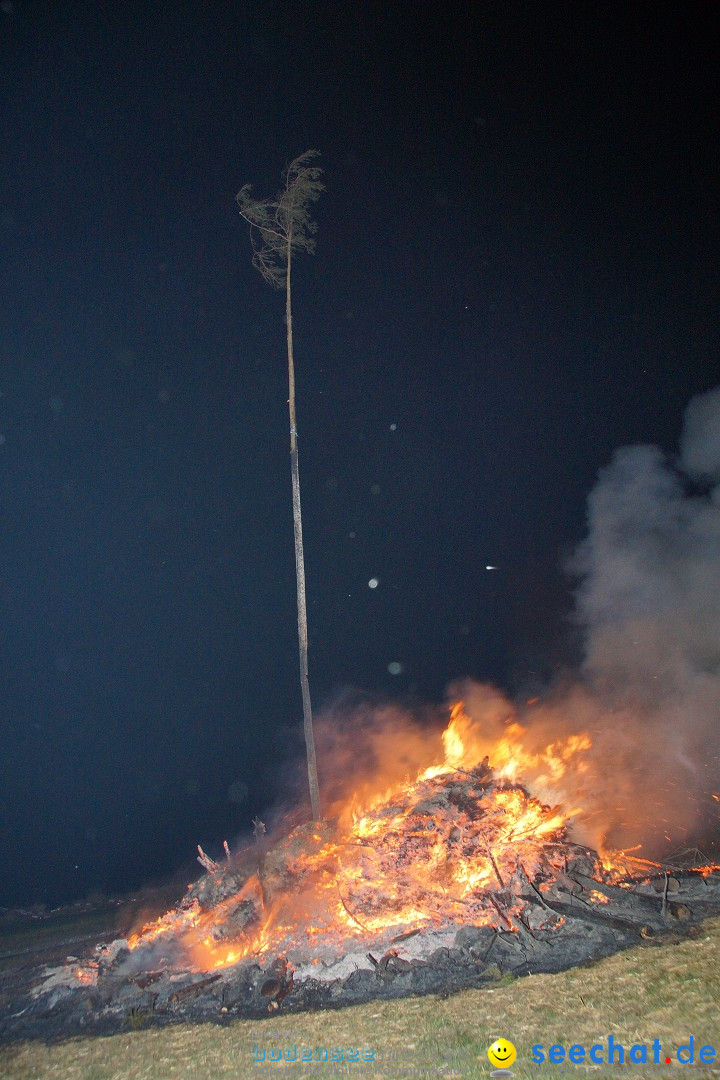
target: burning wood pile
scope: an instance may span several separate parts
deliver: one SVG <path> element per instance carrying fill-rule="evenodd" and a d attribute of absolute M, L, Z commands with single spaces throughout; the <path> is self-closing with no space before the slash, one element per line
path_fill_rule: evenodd
<path fill-rule="evenodd" d="M 177 907 L 133 937 L 98 947 L 93 959 L 47 970 L 31 991 L 30 1015 L 65 1014 L 65 1025 L 104 1021 L 111 1026 L 130 1014 L 169 1020 L 182 1016 L 211 1017 L 266 1015 L 274 1010 L 343 1004 L 380 996 L 449 991 L 482 984 L 508 973 L 551 972 L 597 957 L 720 910 L 720 875 L 714 867 L 674 871 L 625 854 L 603 855 L 571 840 L 567 826 L 573 810 L 541 801 L 517 780 L 517 753 L 511 752 L 508 737 L 480 760 L 462 705 L 457 705 L 444 736 L 445 761 L 359 804 L 352 801 L 335 819 L 300 826 L 266 850 L 259 824 L 252 866 L 247 852 L 218 864 L 199 850 L 206 872 Z M 574 735 L 526 761 L 538 788 L 550 791 L 566 768 L 582 770 L 582 754 L 590 745 L 586 737 Z"/>

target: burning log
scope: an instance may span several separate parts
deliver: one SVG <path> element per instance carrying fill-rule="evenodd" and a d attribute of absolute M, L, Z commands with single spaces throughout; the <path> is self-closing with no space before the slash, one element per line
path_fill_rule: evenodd
<path fill-rule="evenodd" d="M 505 884 L 499 870 L 489 846 L 486 841 L 485 848 L 488 856 L 501 889 L 505 889 Z"/>
<path fill-rule="evenodd" d="M 161 978 L 162 978 L 165 973 L 161 971 L 154 972 L 150 972 L 133 978 L 132 981 L 137 987 L 144 990 Z"/>
<path fill-rule="evenodd" d="M 397 950 L 388 950 L 379 961 L 371 953 L 367 953 L 367 957 L 373 965 L 376 975 L 382 982 L 387 983 L 392 982 L 397 974 L 409 973 L 412 969 L 412 964 L 398 955 Z"/>
<path fill-rule="evenodd" d="M 215 974 L 208 977 L 190 984 L 179 989 L 170 995 L 169 1001 L 174 1004 L 197 995 L 208 986 L 216 982 L 221 978 L 221 974 Z"/>
<path fill-rule="evenodd" d="M 294 971 L 285 957 L 277 957 L 270 969 L 271 976 L 263 982 L 260 988 L 260 994 L 264 997 L 270 999 L 268 1006 L 268 1011 L 276 1011 L 282 1002 L 292 990 L 294 985 Z"/>
<path fill-rule="evenodd" d="M 274 977 L 267 980 L 261 986 L 260 992 L 264 997 L 275 998 L 279 993 L 283 985 L 280 979 Z"/>
<path fill-rule="evenodd" d="M 413 937 L 421 932 L 418 928 L 396 935 L 390 939 L 392 944 L 399 943 L 407 940 Z"/>
<path fill-rule="evenodd" d="M 208 873 L 215 874 L 220 869 L 220 865 L 209 857 L 203 850 L 201 846 L 198 843 L 197 848 L 199 853 L 197 860 Z"/>

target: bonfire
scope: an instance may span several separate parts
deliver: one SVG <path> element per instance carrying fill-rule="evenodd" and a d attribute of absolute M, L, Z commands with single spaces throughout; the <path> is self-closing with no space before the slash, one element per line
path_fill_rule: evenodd
<path fill-rule="evenodd" d="M 478 986 L 507 972 L 556 971 L 690 923 L 720 909 L 720 868 L 709 864 L 688 868 L 655 864 L 634 852 L 597 850 L 573 838 L 573 822 L 583 821 L 584 808 L 567 800 L 591 769 L 589 735 L 577 732 L 529 752 L 523 725 L 513 720 L 491 742 L 457 702 L 442 737 L 443 759 L 380 791 L 363 787 L 345 799 L 328 821 L 304 823 L 270 844 L 256 819 L 256 843 L 217 862 L 198 849 L 205 874 L 189 888 L 179 905 L 130 937 L 98 946 L 93 957 L 47 969 L 32 988 L 30 1013 L 61 1015 L 64 1027 L 115 1026 L 131 1012 L 160 1022 L 188 1015 L 217 1019 L 234 1015 L 259 1016 L 281 1008 L 325 1007 L 378 997 Z"/>
<path fill-rule="evenodd" d="M 234 965 L 243 960 L 283 957 L 305 973 L 319 967 L 334 969 L 338 961 L 371 948 L 382 956 L 392 949 L 395 967 L 401 951 L 410 958 L 452 943 L 461 925 L 514 934 L 527 946 L 567 922 L 570 905 L 580 910 L 617 907 L 617 894 L 626 909 L 628 878 L 654 898 L 661 887 L 663 912 L 682 919 L 684 912 L 673 900 L 676 883 L 656 864 L 624 852 L 599 852 L 572 841 L 569 827 L 582 808 L 544 802 L 530 791 L 523 777 L 531 776 L 534 791 L 559 791 L 568 769 L 576 776 L 584 771 L 591 744 L 588 734 L 574 734 L 553 742 L 534 755 L 523 748 L 523 726 L 511 722 L 488 754 L 479 757 L 477 731 L 459 701 L 443 734 L 444 760 L 364 801 L 352 796 L 334 819 L 299 826 L 266 851 L 260 843 L 252 872 L 248 872 L 246 856 L 237 867 L 231 855 L 223 865 L 198 850 L 208 874 L 191 887 L 182 903 L 127 941 L 130 952 L 155 964 L 182 964 L 203 972 Z M 643 904 L 638 907 L 642 932 L 650 933 Z"/>

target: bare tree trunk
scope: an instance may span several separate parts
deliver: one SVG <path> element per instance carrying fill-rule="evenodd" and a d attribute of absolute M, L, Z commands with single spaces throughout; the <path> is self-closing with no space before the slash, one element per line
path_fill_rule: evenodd
<path fill-rule="evenodd" d="M 295 558 L 296 568 L 300 673 L 309 786 L 313 819 L 320 820 L 321 814 L 308 671 L 308 641 L 304 555 L 302 530 L 296 419 L 295 410 L 295 384 L 293 350 L 291 296 L 291 249 L 292 233 L 289 233 L 287 246 L 286 313 L 289 389 L 290 442 Z"/>

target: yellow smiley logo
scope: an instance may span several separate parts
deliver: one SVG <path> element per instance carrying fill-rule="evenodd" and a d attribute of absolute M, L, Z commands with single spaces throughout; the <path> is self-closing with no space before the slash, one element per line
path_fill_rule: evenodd
<path fill-rule="evenodd" d="M 516 1059 L 517 1054 L 514 1045 L 504 1038 L 499 1038 L 490 1046 L 487 1052 L 490 1063 L 496 1068 L 510 1068 Z"/>

